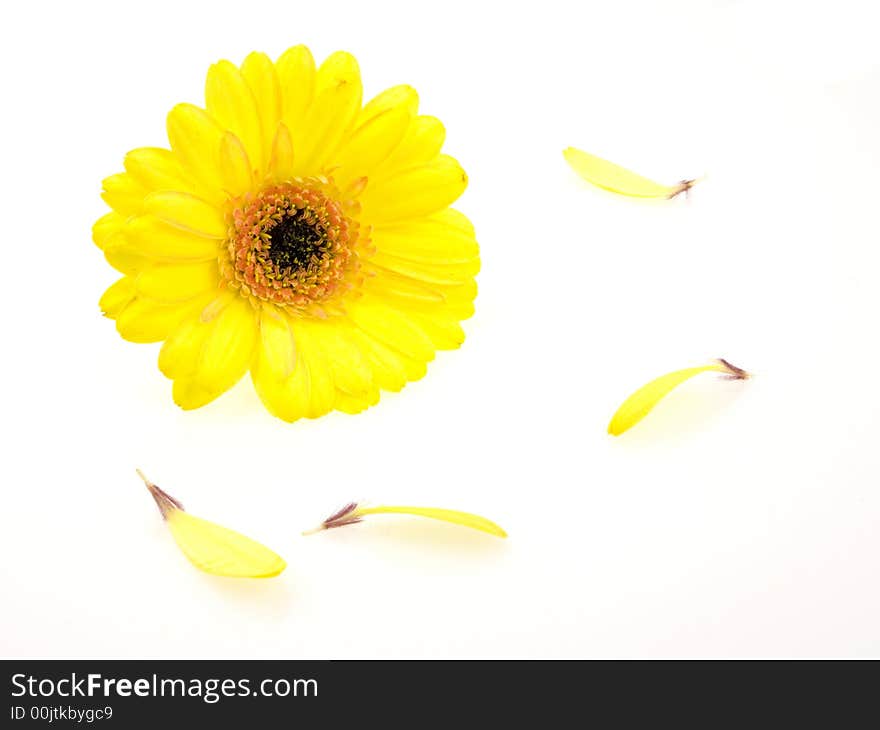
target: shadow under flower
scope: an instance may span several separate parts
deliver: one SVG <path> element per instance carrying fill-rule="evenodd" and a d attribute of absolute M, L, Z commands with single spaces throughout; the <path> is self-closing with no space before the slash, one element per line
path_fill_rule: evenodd
<path fill-rule="evenodd" d="M 289 569 L 277 577 L 261 579 L 255 578 L 232 578 L 202 574 L 200 576 L 207 586 L 223 600 L 234 605 L 238 608 L 249 611 L 256 609 L 266 618 L 286 616 L 292 608 L 293 602 L 291 582 L 287 577 Z"/>

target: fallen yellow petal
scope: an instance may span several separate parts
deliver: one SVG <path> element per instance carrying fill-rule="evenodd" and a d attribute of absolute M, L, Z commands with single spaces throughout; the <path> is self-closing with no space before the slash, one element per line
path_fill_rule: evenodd
<path fill-rule="evenodd" d="M 563 155 L 571 167 L 585 180 L 592 184 L 612 192 L 632 197 L 666 199 L 672 198 L 690 189 L 698 180 L 683 180 L 673 185 L 664 185 L 651 180 L 616 164 L 576 148 L 570 147 L 563 151 Z"/>
<path fill-rule="evenodd" d="M 750 374 L 724 360 L 720 359 L 706 365 L 678 370 L 656 378 L 630 395 L 618 409 L 609 423 L 608 433 L 615 436 L 622 434 L 640 421 L 667 395 L 676 387 L 693 377 L 705 372 L 721 372 L 733 379 L 747 379 Z"/>
<path fill-rule="evenodd" d="M 268 578 L 278 575 L 286 568 L 286 563 L 280 556 L 261 544 L 241 534 L 189 514 L 184 510 L 183 505 L 151 482 L 138 470 L 139 474 L 156 502 L 176 542 L 191 563 L 201 570 L 211 574 L 230 577 Z"/>
<path fill-rule="evenodd" d="M 427 507 L 403 506 L 388 506 L 384 505 L 368 507 L 350 503 L 332 515 L 316 528 L 302 533 L 306 535 L 313 534 L 327 529 L 340 527 L 361 522 L 363 518 L 369 515 L 386 514 L 403 514 L 430 518 L 463 526 L 488 533 L 501 538 L 506 538 L 507 534 L 500 526 L 484 517 L 470 513 L 455 510 Z"/>

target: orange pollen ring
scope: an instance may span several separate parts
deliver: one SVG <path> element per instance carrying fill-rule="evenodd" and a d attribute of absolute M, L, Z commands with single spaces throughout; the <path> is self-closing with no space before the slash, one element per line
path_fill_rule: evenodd
<path fill-rule="evenodd" d="M 357 226 L 344 215 L 339 204 L 305 181 L 284 183 L 267 188 L 254 195 L 245 196 L 232 211 L 225 255 L 220 259 L 220 271 L 229 286 L 238 289 L 245 295 L 276 304 L 303 307 L 328 299 L 346 285 L 346 274 L 356 265 L 353 247 Z"/>

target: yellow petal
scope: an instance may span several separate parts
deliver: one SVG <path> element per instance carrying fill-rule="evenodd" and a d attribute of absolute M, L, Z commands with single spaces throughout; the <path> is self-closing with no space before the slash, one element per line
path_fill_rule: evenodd
<path fill-rule="evenodd" d="M 211 325 L 202 321 L 197 312 L 193 314 L 180 322 L 163 343 L 158 359 L 158 367 L 165 376 L 173 380 L 182 379 L 190 377 L 195 373 L 198 365 L 198 358 L 204 343 L 210 331 Z"/>
<path fill-rule="evenodd" d="M 507 533 L 499 526 L 486 518 L 473 514 L 460 511 L 436 508 L 403 506 L 378 506 L 357 509 L 356 514 L 364 516 L 378 514 L 402 514 L 418 516 L 449 522 L 481 531 L 503 538 L 507 537 Z"/>
<path fill-rule="evenodd" d="M 632 197 L 647 198 L 671 198 L 689 189 L 696 181 L 688 180 L 669 186 L 655 182 L 625 168 L 576 148 L 570 147 L 562 152 L 567 162 L 584 180 L 609 191 Z"/>
<path fill-rule="evenodd" d="M 296 130 L 288 123 L 291 132 L 295 134 L 294 147 L 296 153 L 295 168 L 297 174 L 313 175 L 321 173 L 344 137 L 352 126 L 361 107 L 362 93 L 360 74 L 357 62 L 353 56 L 345 52 L 336 52 L 328 57 L 317 71 L 315 82 L 315 97 L 303 123 L 303 137 L 299 137 Z"/>
<path fill-rule="evenodd" d="M 461 303 L 453 302 L 437 307 L 409 307 L 405 312 L 405 317 L 415 331 L 419 333 L 420 341 L 430 347 L 432 354 L 430 358 L 424 359 L 424 353 L 417 353 L 411 346 L 401 341 L 393 347 L 386 340 L 385 344 L 415 361 L 426 362 L 433 358 L 433 352 L 438 349 L 448 350 L 455 349 L 461 345 L 465 337 L 459 322 L 473 315 L 473 302 Z M 366 298 L 369 302 L 372 298 Z"/>
<path fill-rule="evenodd" d="M 240 139 L 230 132 L 226 132 L 221 139 L 220 156 L 220 167 L 222 178 L 222 186 L 225 192 L 231 197 L 236 197 L 250 190 L 254 185 L 254 171 L 246 150 Z"/>
<path fill-rule="evenodd" d="M 92 234 L 93 240 L 100 250 L 104 250 L 109 240 L 121 230 L 127 218 L 114 211 L 104 215 L 96 221 L 92 228 Z"/>
<path fill-rule="evenodd" d="M 236 384 L 250 367 L 257 337 L 256 315 L 249 302 L 236 294 L 221 295 L 228 300 L 219 313 L 212 321 L 200 349 L 195 371 L 190 375 L 175 381 L 173 391 L 175 402 L 187 411 L 200 407 L 213 400 Z"/>
<path fill-rule="evenodd" d="M 438 156 L 445 140 L 445 129 L 442 123 L 437 118 L 429 116 L 416 116 L 411 122 L 402 142 L 385 161 L 380 164 L 371 176 L 371 180 L 381 180 L 405 169 L 430 163 Z"/>
<path fill-rule="evenodd" d="M 254 387 L 259 397 L 268 411 L 275 416 L 287 422 L 292 422 L 304 417 L 308 407 L 309 393 L 308 368 L 297 362 L 294 373 L 284 380 L 278 380 L 275 376 L 274 371 L 266 362 L 261 352 L 251 370 L 251 376 Z"/>
<path fill-rule="evenodd" d="M 146 268 L 152 265 L 154 261 L 136 250 L 130 243 L 124 233 L 120 232 L 111 238 L 106 244 L 104 252 L 105 258 L 112 267 L 123 273 L 133 277 Z"/>
<path fill-rule="evenodd" d="M 451 264 L 416 262 L 390 255 L 377 253 L 369 259 L 369 267 L 392 272 L 412 279 L 430 284 L 449 285 L 457 285 L 471 279 L 478 273 L 480 266 L 479 258 L 473 258 L 468 262 Z"/>
<path fill-rule="evenodd" d="M 268 168 L 269 175 L 275 182 L 285 181 L 293 175 L 293 171 L 295 156 L 292 136 L 286 124 L 281 121 L 278 125 L 272 145 L 271 153 Z"/>
<path fill-rule="evenodd" d="M 134 177 L 126 173 L 121 173 L 105 178 L 102 182 L 103 189 L 102 198 L 115 211 L 125 217 L 139 214 L 143 208 L 143 201 L 148 192 Z"/>
<path fill-rule="evenodd" d="M 280 556 L 265 546 L 237 532 L 200 518 L 192 516 L 181 510 L 176 510 L 168 517 L 168 525 L 176 542 L 190 562 L 199 569 L 210 574 L 227 577 L 266 578 L 277 576 L 286 568 L 286 563 Z"/>
<path fill-rule="evenodd" d="M 305 319 L 299 319 L 292 322 L 298 357 L 296 367 L 291 378 L 295 379 L 301 375 L 308 378 L 308 398 L 303 415 L 308 418 L 318 418 L 333 409 L 335 392 L 332 370 L 325 353 L 321 346 L 321 341 L 316 331 L 320 327 L 320 323 L 314 323 Z"/>
<path fill-rule="evenodd" d="M 113 319 L 132 300 L 135 294 L 134 280 L 127 276 L 120 279 L 108 288 L 104 293 L 99 302 L 99 306 L 106 317 Z"/>
<path fill-rule="evenodd" d="M 282 97 L 282 120 L 293 136 L 295 151 L 298 145 L 305 132 L 305 119 L 314 98 L 316 71 L 314 59 L 307 46 L 300 45 L 289 49 L 275 63 Z"/>
<path fill-rule="evenodd" d="M 484 517 L 470 513 L 454 510 L 429 507 L 401 506 L 384 505 L 369 507 L 351 503 L 332 515 L 317 528 L 303 533 L 307 535 L 326 529 L 345 526 L 359 522 L 366 516 L 381 514 L 399 514 L 424 517 L 459 525 L 487 533 L 502 538 L 506 538 L 507 534 L 500 526 Z"/>
<path fill-rule="evenodd" d="M 419 102 L 417 91 L 409 85 L 398 85 L 385 90 L 369 101 L 359 113 L 356 126 L 360 126 L 392 109 L 401 109 L 407 111 L 411 118 L 417 114 Z"/>
<path fill-rule="evenodd" d="M 436 283 L 400 274 L 394 271 L 369 265 L 366 270 L 373 274 L 365 280 L 362 290 L 364 301 L 381 303 L 403 312 L 411 319 L 410 314 L 416 314 L 449 319 L 462 320 L 472 316 L 474 309 L 473 302 L 478 291 L 474 277 L 462 277 L 461 283 Z"/>
<path fill-rule="evenodd" d="M 387 110 L 364 123 L 355 130 L 334 158 L 334 162 L 340 169 L 334 173 L 334 179 L 341 189 L 345 189 L 352 181 L 362 176 L 366 176 L 398 146 L 410 122 L 411 114 L 407 108 L 394 108 Z"/>
<path fill-rule="evenodd" d="M 144 480 L 176 542 L 184 554 L 193 565 L 203 571 L 215 575 L 230 577 L 266 578 L 278 575 L 286 568 L 286 563 L 279 555 L 263 545 L 237 532 L 187 513 L 179 502 L 150 482 L 139 472 Z"/>
<path fill-rule="evenodd" d="M 434 317 L 413 313 L 408 314 L 412 320 L 431 340 L 434 346 L 440 350 L 448 350 L 457 349 L 465 341 L 465 334 L 459 322 L 453 319 Z"/>
<path fill-rule="evenodd" d="M 149 191 L 164 190 L 191 191 L 191 184 L 181 167 L 178 157 L 170 150 L 159 148 L 146 147 L 133 150 L 126 155 L 124 163 L 127 172 Z"/>
<path fill-rule="evenodd" d="M 296 361 L 296 348 L 293 334 L 288 317 L 279 309 L 270 305 L 264 305 L 260 313 L 260 358 L 270 374 L 279 381 L 287 378 L 294 372 Z"/>
<path fill-rule="evenodd" d="M 311 330 L 316 346 L 320 348 L 332 373 L 332 381 L 337 389 L 349 395 L 372 395 L 374 388 L 371 367 L 352 336 L 353 326 L 343 319 L 332 318 L 325 321 L 317 321 L 312 324 Z"/>
<path fill-rule="evenodd" d="M 382 389 L 394 392 L 400 391 L 408 381 L 418 379 L 418 377 L 410 377 L 413 367 L 405 356 L 391 349 L 362 331 L 356 329 L 352 330 L 352 338 L 357 345 L 371 370 L 373 381 Z"/>
<path fill-rule="evenodd" d="M 376 184 L 370 184 L 360 198 L 364 219 L 377 222 L 413 219 L 432 214 L 447 207 L 459 197 L 467 186 L 467 175 L 455 159 L 441 154 L 433 161 L 425 165 L 402 172 Z"/>
<path fill-rule="evenodd" d="M 246 57 L 241 67 L 241 73 L 252 93 L 256 103 L 260 118 L 261 128 L 262 147 L 265 157 L 257 163 L 262 171 L 266 169 L 277 127 L 281 119 L 281 106 L 282 102 L 280 85 L 274 64 L 265 53 L 253 52 Z"/>
<path fill-rule="evenodd" d="M 749 374 L 724 360 L 718 360 L 703 366 L 687 368 L 669 373 L 659 377 L 640 388 L 627 398 L 611 419 L 608 428 L 610 434 L 617 436 L 625 432 L 640 421 L 667 395 L 676 387 L 693 377 L 705 372 L 719 372 L 727 374 L 736 379 L 747 379 Z"/>
<path fill-rule="evenodd" d="M 117 330 L 124 339 L 133 342 L 144 343 L 163 341 L 169 334 L 187 314 L 187 307 L 178 305 L 166 305 L 139 298 L 133 298 L 121 311 L 116 318 L 116 324 Z"/>
<path fill-rule="evenodd" d="M 196 193 L 215 203 L 222 201 L 224 196 L 220 188 L 220 175 L 219 158 L 220 140 L 224 131 L 211 116 L 201 109 L 190 104 L 179 104 L 172 109 L 167 118 L 167 133 L 173 152 L 179 161 L 183 170 L 193 177 L 197 185 Z"/>
<path fill-rule="evenodd" d="M 434 356 L 434 348 L 432 342 L 414 323 L 398 310 L 380 303 L 363 300 L 356 300 L 349 305 L 348 312 L 351 321 L 372 337 L 388 346 L 414 359 L 424 361 L 432 360 Z"/>
<path fill-rule="evenodd" d="M 197 375 L 203 347 L 217 319 L 236 297 L 230 291 L 210 298 L 208 305 L 189 310 L 191 314 L 178 325 L 164 342 L 159 355 L 159 369 L 168 377 L 182 382 L 175 385 L 180 392 L 187 391 L 194 399 L 207 398 L 204 402 L 208 402 L 220 394 L 199 386 Z"/>
<path fill-rule="evenodd" d="M 375 226 L 371 234 L 371 241 L 379 253 L 417 262 L 448 264 L 470 262 L 479 255 L 479 248 L 475 239 L 473 227 L 464 215 L 453 209 L 447 209 L 428 217 L 402 223 L 379 225 Z"/>
<path fill-rule="evenodd" d="M 145 210 L 149 213 L 172 225 L 203 236 L 220 239 L 226 235 L 227 228 L 222 215 L 219 210 L 209 203 L 188 193 L 165 191 L 158 191 L 148 195 L 144 202 Z"/>
<path fill-rule="evenodd" d="M 205 91 L 207 112 L 225 129 L 230 131 L 241 140 L 252 163 L 259 166 L 263 160 L 261 124 L 254 95 L 238 68 L 228 61 L 223 60 L 211 66 L 207 75 Z"/>
<path fill-rule="evenodd" d="M 318 346 L 307 321 L 299 319 L 291 322 L 295 339 L 296 359 L 294 372 L 284 380 L 279 380 L 274 376 L 278 369 L 267 361 L 266 351 L 261 350 L 251 374 L 256 391 L 268 410 L 277 417 L 289 422 L 302 418 L 317 418 L 333 409 L 336 391 L 332 377 L 332 373 L 325 356 Z"/>
<path fill-rule="evenodd" d="M 213 322 L 231 302 L 235 299 L 236 295 L 234 291 L 227 289 L 209 303 L 200 313 L 200 320 L 206 323 Z"/>
<path fill-rule="evenodd" d="M 444 286 L 425 283 L 387 271 L 367 278 L 362 289 L 365 298 L 371 301 L 377 300 L 394 308 L 409 312 L 434 316 L 453 317 L 458 320 L 468 319 L 474 312 L 474 302 L 477 292 L 476 280 L 470 279 L 458 286 Z"/>
<path fill-rule="evenodd" d="M 376 170 L 402 142 L 410 128 L 418 109 L 418 95 L 414 88 L 406 85 L 400 85 L 385 90 L 368 102 L 358 114 L 354 124 L 354 130 L 334 158 L 334 166 L 340 166 L 340 170 L 334 172 L 334 178 L 341 189 L 345 189 L 355 180 L 362 176 L 371 176 Z M 420 164 L 417 160 L 408 164 Z"/>
<path fill-rule="evenodd" d="M 195 410 L 209 404 L 222 394 L 222 392 L 205 387 L 196 376 L 183 376 L 174 380 L 172 387 L 172 399 L 182 410 Z"/>
<path fill-rule="evenodd" d="M 398 275 L 393 272 L 374 269 L 374 275 L 366 279 L 363 287 L 363 291 L 370 294 L 377 295 L 381 298 L 391 300 L 405 309 L 417 309 L 423 307 L 434 307 L 441 306 L 445 303 L 446 299 L 441 288 Z"/>
<path fill-rule="evenodd" d="M 257 336 L 256 313 L 248 300 L 240 296 L 234 296 L 232 301 L 224 309 L 216 319 L 211 333 L 207 339 L 200 355 L 199 374 L 203 381 L 225 389 L 234 385 L 248 369 L 253 354 Z"/>
<path fill-rule="evenodd" d="M 155 301 L 170 303 L 189 299 L 216 289 L 219 283 L 219 273 L 216 260 L 189 264 L 157 264 L 141 272 L 136 279 L 136 287 L 139 294 Z"/>
<path fill-rule="evenodd" d="M 375 386 L 368 391 L 362 394 L 354 395 L 341 391 L 337 392 L 335 408 L 340 411 L 347 414 L 354 415 L 360 413 L 379 402 L 380 396 L 379 388 Z"/>
<path fill-rule="evenodd" d="M 128 221 L 123 234 L 126 244 L 136 253 L 153 258 L 179 260 L 215 260 L 219 254 L 220 242 L 218 238 L 207 237 L 169 224 L 152 215 L 143 215 Z"/>

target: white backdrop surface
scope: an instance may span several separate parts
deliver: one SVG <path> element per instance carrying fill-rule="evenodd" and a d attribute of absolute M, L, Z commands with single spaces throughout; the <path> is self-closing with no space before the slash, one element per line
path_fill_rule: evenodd
<path fill-rule="evenodd" d="M 0 511 L 0 655 L 11 657 L 539 657 L 880 656 L 880 448 L 878 315 L 880 311 L 880 54 L 874 3 L 662 2 L 507 3 L 251 2 L 18 4 L 9 7 L 0 33 L 4 86 L 2 186 L 6 251 L 3 262 L 3 505 Z M 164 114 L 177 101 L 200 102 L 208 64 L 261 49 L 274 56 L 302 41 L 320 58 L 340 48 L 357 55 L 368 95 L 400 82 L 418 88 L 424 112 L 441 117 L 448 129 L 446 149 L 469 171 L 470 186 L 457 205 L 474 221 L 481 245 L 480 293 L 463 348 L 438 356 L 426 377 L 363 414 L 285 424 L 266 415 L 247 381 L 196 413 L 180 412 L 155 364 L 158 346 L 124 343 L 96 307 L 114 275 L 90 240 L 90 225 L 103 211 L 99 180 L 118 170 L 128 148 L 164 144 Z M 199 574 L 182 558 L 133 470 L 138 466 L 197 514 L 256 537 L 286 556 L 290 568 L 275 581 L 239 582 Z M 649 206 L 604 194 L 579 181 L 560 156 L 568 144 L 601 154 L 663 181 L 708 174 L 687 200 Z M 460 508 L 487 515 L 509 530 L 507 542 L 441 524 L 389 518 L 304 539 L 298 535 L 351 498 Z M 654 376 L 720 355 L 756 374 L 746 383 L 695 380 L 620 440 L 604 433 L 611 412 L 631 390 Z"/>

